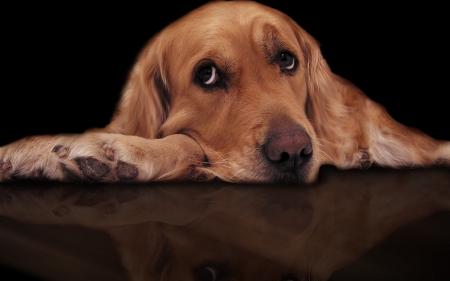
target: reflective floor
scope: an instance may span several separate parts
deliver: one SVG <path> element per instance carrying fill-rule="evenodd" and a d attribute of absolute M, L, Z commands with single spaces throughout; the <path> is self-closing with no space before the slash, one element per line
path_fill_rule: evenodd
<path fill-rule="evenodd" d="M 0 261 L 2 280 L 89 280 L 196 280 L 200 281 L 239 280 L 410 280 L 450 280 L 450 172 L 443 169 L 415 170 L 387 170 L 375 168 L 365 171 L 340 171 L 332 167 L 322 167 L 319 181 L 312 186 L 240 185 L 217 182 L 211 183 L 155 183 L 143 185 L 125 185 L 67 184 L 44 182 L 0 183 Z M 13 276 L 4 279 L 6 272 Z"/>

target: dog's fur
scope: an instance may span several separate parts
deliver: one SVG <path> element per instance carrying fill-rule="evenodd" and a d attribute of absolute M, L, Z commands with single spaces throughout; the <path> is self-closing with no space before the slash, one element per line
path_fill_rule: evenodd
<path fill-rule="evenodd" d="M 110 124 L 101 130 L 92 130 L 80 135 L 62 135 L 29 137 L 0 148 L 0 181 L 27 178 L 41 178 L 65 181 L 124 182 L 141 182 L 163 180 L 206 180 L 217 178 L 232 182 L 280 182 L 311 183 L 316 178 L 320 165 L 331 164 L 343 169 L 356 168 L 368 168 L 373 164 L 389 167 L 424 167 L 450 163 L 450 142 L 436 140 L 414 129 L 409 128 L 393 120 L 383 107 L 366 97 L 355 85 L 332 73 L 322 56 L 317 41 L 285 14 L 255 2 L 239 1 L 213 1 L 197 9 L 175 22 L 153 37 L 142 51 L 130 75 Z"/>

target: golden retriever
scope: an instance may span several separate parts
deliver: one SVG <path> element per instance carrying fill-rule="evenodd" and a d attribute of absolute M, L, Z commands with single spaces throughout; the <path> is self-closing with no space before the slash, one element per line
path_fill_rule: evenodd
<path fill-rule="evenodd" d="M 44 179 L 64 181 L 107 182 L 140 182 L 170 180 L 208 180 L 216 178 L 231 182 L 275 183 L 310 183 L 315 180 L 321 165 L 330 164 L 342 169 L 356 168 L 367 169 L 373 164 L 396 168 L 450 165 L 450 142 L 437 140 L 393 120 L 383 107 L 369 99 L 353 84 L 331 72 L 315 39 L 290 18 L 281 12 L 261 4 L 249 1 L 212 1 L 189 13 L 154 36 L 140 53 L 126 84 L 120 101 L 109 125 L 102 129 L 91 130 L 81 135 L 56 135 L 28 137 L 0 148 L 0 182 L 15 179 Z"/>

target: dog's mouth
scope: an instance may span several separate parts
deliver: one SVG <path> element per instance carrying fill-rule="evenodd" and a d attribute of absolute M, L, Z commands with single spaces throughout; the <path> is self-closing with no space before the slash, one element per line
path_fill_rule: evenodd
<path fill-rule="evenodd" d="M 264 138 L 264 143 L 251 147 L 240 147 L 228 152 L 221 152 L 208 146 L 204 142 L 185 131 L 180 132 L 197 142 L 203 151 L 203 158 L 200 165 L 197 165 L 197 172 L 206 174 L 228 182 L 252 183 L 287 184 L 308 184 L 311 180 L 311 173 L 314 167 L 312 159 L 313 155 L 312 143 L 309 136 L 305 132 L 303 128 L 293 131 L 288 131 L 288 136 L 285 134 L 273 133 Z"/>
<path fill-rule="evenodd" d="M 309 160 L 301 162 L 293 159 L 292 164 L 287 165 L 284 163 L 271 163 L 264 159 L 263 158 L 261 166 L 261 174 L 264 175 L 264 182 L 275 184 L 306 184 L 310 182 L 311 171 L 312 169 L 312 165 Z M 309 157 L 312 157 L 312 151 L 311 154 Z"/>
<path fill-rule="evenodd" d="M 313 170 L 314 166 L 311 161 L 302 162 L 298 161 L 294 161 L 292 165 L 289 165 L 269 162 L 260 152 L 256 152 L 256 157 L 250 157 L 254 159 L 246 159 L 246 161 L 239 161 L 243 159 L 230 159 L 222 160 L 216 159 L 211 155 L 212 159 L 208 157 L 207 153 L 204 154 L 204 158 L 201 165 L 197 167 L 199 173 L 204 172 L 207 174 L 213 175 L 218 179 L 229 182 L 234 182 L 254 184 L 308 184 L 311 180 L 311 173 Z"/>

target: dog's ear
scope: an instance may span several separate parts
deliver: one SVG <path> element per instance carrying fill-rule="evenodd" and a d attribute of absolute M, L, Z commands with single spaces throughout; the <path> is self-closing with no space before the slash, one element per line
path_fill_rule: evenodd
<path fill-rule="evenodd" d="M 135 64 L 132 69 L 111 122 L 107 127 L 107 131 L 129 135 L 134 135 L 150 139 L 157 138 L 161 127 L 167 118 L 170 102 L 169 88 L 165 73 L 165 69 L 164 50 L 160 41 L 162 40 L 161 35 L 157 35 L 149 41 L 147 45 L 140 54 Z"/>
<path fill-rule="evenodd" d="M 337 126 L 336 122 L 341 122 L 341 118 L 347 115 L 349 109 L 346 105 L 345 100 L 346 91 L 354 91 L 358 89 L 355 86 L 345 80 L 332 72 L 320 50 L 320 45 L 315 38 L 310 35 L 304 30 L 300 26 L 296 25 L 296 34 L 305 59 L 306 77 L 306 81 L 308 89 L 308 98 L 305 108 L 308 118 L 310 118 L 319 136 L 330 135 L 335 135 L 341 126 Z"/>
<path fill-rule="evenodd" d="M 145 222 L 147 223 L 132 224 L 115 228 L 116 227 L 108 228 L 106 231 L 110 234 L 121 257 L 122 262 L 131 280 L 147 280 L 152 281 L 163 280 L 167 280 L 168 271 L 171 261 L 172 252 L 169 241 L 165 235 L 160 229 L 157 223 L 153 222 Z M 135 239 L 138 235 L 139 239 Z"/>

